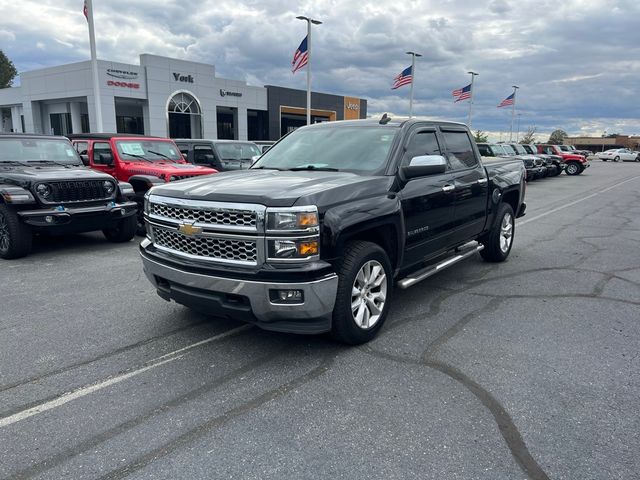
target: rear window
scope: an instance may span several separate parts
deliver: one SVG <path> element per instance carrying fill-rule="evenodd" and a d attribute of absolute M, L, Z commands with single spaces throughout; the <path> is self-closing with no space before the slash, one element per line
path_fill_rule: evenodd
<path fill-rule="evenodd" d="M 451 168 L 455 170 L 470 168 L 477 166 L 477 160 L 474 153 L 471 141 L 468 135 L 465 131 L 442 131 L 447 148 L 447 155 Z"/>

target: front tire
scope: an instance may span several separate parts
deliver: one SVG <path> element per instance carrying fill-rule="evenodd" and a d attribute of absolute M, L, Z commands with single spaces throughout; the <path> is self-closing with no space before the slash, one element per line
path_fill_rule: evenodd
<path fill-rule="evenodd" d="M 374 338 L 386 320 L 392 293 L 393 284 L 391 263 L 387 254 L 380 246 L 374 243 L 362 241 L 355 241 L 347 246 L 338 269 L 338 286 L 336 300 L 333 313 L 332 330 L 332 336 L 339 342 L 352 345 L 364 344 Z"/>
<path fill-rule="evenodd" d="M 618 157 L 617 155 L 614 159 L 614 162 L 618 162 L 620 159 L 619 155 Z"/>
<path fill-rule="evenodd" d="M 33 236 L 28 226 L 21 222 L 17 214 L 4 204 L 0 204 L 0 258 L 9 259 L 14 259 L 26 256 L 30 253 L 32 246 Z"/>
<path fill-rule="evenodd" d="M 114 243 L 118 243 L 127 242 L 134 238 L 137 228 L 137 219 L 135 215 L 133 215 L 121 220 L 115 227 L 103 230 L 103 233 L 107 240 Z"/>
<path fill-rule="evenodd" d="M 492 262 L 502 262 L 509 256 L 513 243 L 513 239 L 515 231 L 515 219 L 512 207 L 506 203 L 501 203 L 498 208 L 492 229 L 479 241 L 484 245 L 484 249 L 480 251 L 480 254 L 485 261 Z"/>
<path fill-rule="evenodd" d="M 579 175 L 582 171 L 581 165 L 577 162 L 569 162 L 567 165 L 566 169 L 566 173 L 571 176 L 575 175 Z"/>

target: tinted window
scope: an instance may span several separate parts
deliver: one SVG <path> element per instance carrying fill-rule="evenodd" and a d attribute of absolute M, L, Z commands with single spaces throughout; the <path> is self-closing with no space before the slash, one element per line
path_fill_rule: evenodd
<path fill-rule="evenodd" d="M 451 168 L 455 170 L 473 167 L 477 165 L 477 160 L 475 156 L 470 138 L 466 132 L 448 131 L 442 131 L 447 148 L 447 155 Z"/>
<path fill-rule="evenodd" d="M 479 144 L 477 145 L 479 150 L 479 151 L 482 156 L 494 156 L 493 153 L 488 145 Z"/>
<path fill-rule="evenodd" d="M 74 146 L 75 146 L 76 151 L 81 155 L 86 155 L 88 151 L 88 142 L 76 142 Z"/>
<path fill-rule="evenodd" d="M 176 144 L 181 153 L 185 155 L 188 155 L 189 149 L 189 145 L 187 144 L 183 144 L 177 143 L 179 144 Z"/>
<path fill-rule="evenodd" d="M 194 145 L 194 162 L 198 164 L 210 164 L 215 158 L 213 150 L 211 146 L 203 145 Z"/>
<path fill-rule="evenodd" d="M 441 155 L 441 151 L 437 139 L 435 132 L 418 132 L 417 134 L 413 135 L 407 146 L 407 149 L 403 157 L 402 164 L 408 165 L 411 159 L 416 156 L 429 155 Z"/>
<path fill-rule="evenodd" d="M 96 142 L 93 146 L 93 162 L 99 164 L 106 164 L 111 163 L 105 159 L 103 162 L 100 158 L 100 154 L 107 154 L 110 156 L 112 155 L 111 148 L 109 143 L 100 142 Z"/>

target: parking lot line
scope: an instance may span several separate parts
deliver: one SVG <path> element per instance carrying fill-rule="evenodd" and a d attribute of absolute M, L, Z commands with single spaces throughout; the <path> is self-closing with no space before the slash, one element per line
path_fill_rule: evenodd
<path fill-rule="evenodd" d="M 519 221 L 516 225 L 521 226 L 547 216 L 556 212 L 572 206 L 606 192 L 632 181 L 640 178 L 640 175 L 639 175 L 623 181 L 622 181 L 603 189 L 581 198 L 555 208 L 548 211 L 527 219 L 523 221 Z"/>
<path fill-rule="evenodd" d="M 0 428 L 7 426 L 63 405 L 72 401 L 128 379 L 160 366 L 174 361 L 180 358 L 189 351 L 203 345 L 229 337 L 251 328 L 251 325 L 243 325 L 181 348 L 168 353 L 151 360 L 142 367 L 120 375 L 109 378 L 101 382 L 62 394 L 60 397 L 14 414 L 8 417 L 0 418 Z"/>

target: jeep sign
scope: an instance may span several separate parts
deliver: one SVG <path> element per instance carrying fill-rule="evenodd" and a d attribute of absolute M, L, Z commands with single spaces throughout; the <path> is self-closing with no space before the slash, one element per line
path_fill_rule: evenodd
<path fill-rule="evenodd" d="M 222 89 L 220 89 L 219 92 L 221 97 L 230 96 L 238 97 L 242 97 L 242 93 L 240 92 L 235 92 Z"/>

